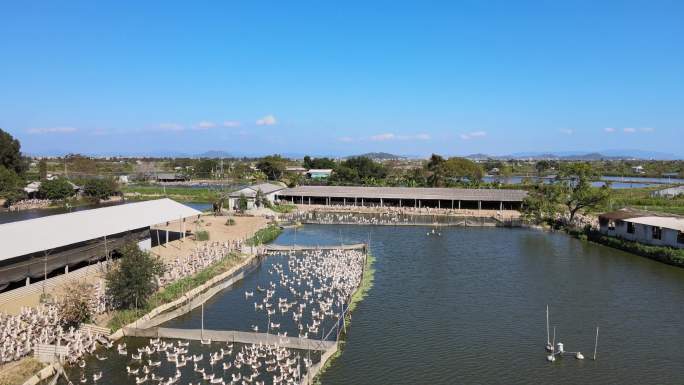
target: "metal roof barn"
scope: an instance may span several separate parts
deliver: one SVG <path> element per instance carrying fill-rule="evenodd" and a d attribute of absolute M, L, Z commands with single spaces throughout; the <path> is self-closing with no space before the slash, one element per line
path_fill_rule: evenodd
<path fill-rule="evenodd" d="M 300 186 L 279 191 L 277 195 L 282 196 L 313 197 L 365 198 L 374 199 L 417 199 L 442 200 L 487 201 L 520 202 L 527 196 L 527 192 L 523 190 L 485 189 L 439 188 L 381 187 L 341 186 Z"/>
<path fill-rule="evenodd" d="M 167 198 L 156 200 L 139 202 L 62 214 L 15 222 L 0 225 L 0 261 L 34 253 L 66 246 L 73 244 L 154 225 L 200 215 L 199 211 Z"/>

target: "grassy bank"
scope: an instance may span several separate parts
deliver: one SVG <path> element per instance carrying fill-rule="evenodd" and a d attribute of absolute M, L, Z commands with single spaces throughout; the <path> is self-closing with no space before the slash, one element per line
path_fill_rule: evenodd
<path fill-rule="evenodd" d="M 282 232 L 282 230 L 279 226 L 275 225 L 270 225 L 263 229 L 259 230 L 250 238 L 245 241 L 246 245 L 251 246 L 255 246 L 271 242 L 277 238 Z"/>
<path fill-rule="evenodd" d="M 663 246 L 656 246 L 648 245 L 615 237 L 603 235 L 599 231 L 588 229 L 575 229 L 565 228 L 564 230 L 570 235 L 581 240 L 588 241 L 607 246 L 661 262 L 671 265 L 680 267 L 684 267 L 684 249 L 679 249 Z"/>
<path fill-rule="evenodd" d="M 667 264 L 680 267 L 684 267 L 684 250 L 661 246 L 653 246 L 640 243 L 603 235 L 596 231 L 591 231 L 586 234 L 586 238 L 591 241 L 597 243 L 625 251 Z"/>
<path fill-rule="evenodd" d="M 0 365 L 0 385 L 19 385 L 24 383 L 28 379 L 46 366 L 32 357 L 25 357 L 20 360 Z"/>
<path fill-rule="evenodd" d="M 650 194 L 655 191 L 670 187 L 666 185 L 643 188 L 615 189 L 611 190 L 611 194 L 607 203 L 593 210 L 596 213 L 615 210 L 625 207 L 631 207 L 643 210 L 684 215 L 684 196 L 673 198 L 651 197 Z"/>
<path fill-rule="evenodd" d="M 116 330 L 136 320 L 149 312 L 153 309 L 159 306 L 173 301 L 181 297 L 184 293 L 205 283 L 214 277 L 227 271 L 239 264 L 244 259 L 238 253 L 232 253 L 192 276 L 183 278 L 169 285 L 156 293 L 152 295 L 145 306 L 137 309 L 130 309 L 114 311 L 110 320 L 107 325 L 112 331 Z"/>
<path fill-rule="evenodd" d="M 269 208 L 275 212 L 280 213 L 286 214 L 295 211 L 296 207 L 295 205 L 291 204 L 273 204 L 269 205 Z"/>
<path fill-rule="evenodd" d="M 178 201 L 193 202 L 212 202 L 216 198 L 217 190 L 202 188 L 195 188 L 179 186 L 170 187 L 145 185 L 130 185 L 122 188 L 122 192 L 125 194 L 127 199 L 137 199 L 142 200 L 157 199 L 161 197 L 167 197 Z"/>
<path fill-rule="evenodd" d="M 355 310 L 357 306 L 368 294 L 373 285 L 375 270 L 373 266 L 375 258 L 369 251 L 364 268 L 364 276 L 359 286 L 352 296 L 349 305 L 349 309 L 345 318 L 345 322 L 348 326 L 351 321 L 351 313 Z M 343 352 L 346 341 L 346 334 L 344 331 L 340 334 L 340 338 L 337 351 L 327 360 L 316 376 L 313 383 L 317 385 L 321 385 L 321 377 L 332 364 Z"/>

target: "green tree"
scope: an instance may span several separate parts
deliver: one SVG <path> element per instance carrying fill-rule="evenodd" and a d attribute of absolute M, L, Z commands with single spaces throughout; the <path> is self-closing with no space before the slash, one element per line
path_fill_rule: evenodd
<path fill-rule="evenodd" d="M 108 178 L 106 179 L 89 179 L 85 182 L 84 187 L 84 194 L 90 197 L 98 199 L 106 199 L 114 195 L 119 191 L 119 187 L 117 183 L 114 179 Z"/>
<path fill-rule="evenodd" d="M 387 176 L 387 169 L 381 164 L 376 162 L 369 158 L 364 156 L 358 157 L 351 157 L 337 165 L 334 170 L 333 181 L 348 183 L 368 183 L 377 184 L 377 181 L 382 180 Z"/>
<path fill-rule="evenodd" d="M 142 250 L 134 243 L 129 243 L 122 248 L 121 253 L 121 257 L 116 264 L 114 268 L 107 273 L 105 278 L 107 295 L 113 300 L 113 304 L 116 308 L 123 309 L 130 309 L 136 307 L 144 307 L 149 297 L 157 290 L 156 277 L 160 275 L 164 272 L 164 265 L 159 259 Z"/>
<path fill-rule="evenodd" d="M 308 155 L 304 157 L 303 167 L 309 169 L 333 169 L 336 165 L 334 160 L 326 157 L 320 158 L 312 158 Z"/>
<path fill-rule="evenodd" d="M 39 176 L 40 180 L 45 180 L 47 177 L 47 163 L 45 159 L 41 159 L 39 162 L 38 166 L 39 168 Z"/>
<path fill-rule="evenodd" d="M 72 185 L 67 179 L 63 178 L 59 178 L 52 180 L 48 180 L 42 181 L 39 189 L 38 194 L 41 198 L 53 200 L 62 200 L 70 197 L 74 195 L 74 190 Z"/>
<path fill-rule="evenodd" d="M 564 166 L 561 170 L 559 177 L 560 200 L 567 208 L 569 216 L 569 223 L 572 224 L 577 213 L 581 210 L 589 210 L 604 204 L 608 199 L 610 195 L 610 185 L 607 183 L 599 188 L 591 186 L 591 180 L 597 176 L 595 171 L 589 163 L 575 163 Z"/>
<path fill-rule="evenodd" d="M 212 178 L 217 169 L 218 169 L 219 165 L 218 161 L 214 159 L 203 159 L 199 161 L 195 167 L 195 173 L 198 177 L 203 178 Z"/>
<path fill-rule="evenodd" d="M 267 156 L 263 158 L 257 163 L 256 167 L 266 175 L 269 180 L 279 180 L 282 176 L 285 170 L 287 161 L 279 155 L 275 155 Z"/>
<path fill-rule="evenodd" d="M 528 194 L 523 203 L 523 208 L 522 213 L 524 218 L 529 221 L 536 223 L 548 222 L 554 220 L 556 216 L 560 211 L 561 207 L 560 202 L 560 190 L 557 185 L 551 184 L 539 183 L 529 190 Z"/>
<path fill-rule="evenodd" d="M 0 165 L 14 172 L 18 175 L 23 175 L 27 168 L 27 163 L 21 154 L 21 147 L 20 142 L 7 132 L 1 129 L 0 130 Z"/>
<path fill-rule="evenodd" d="M 474 184 L 482 180 L 484 172 L 479 165 L 465 158 L 457 157 L 453 157 L 446 160 L 440 159 L 441 157 L 434 154 L 427 166 L 427 169 L 432 172 L 427 182 L 430 186 L 437 187 L 448 185 L 459 180 L 467 180 Z"/>
<path fill-rule="evenodd" d="M 256 191 L 255 198 L 255 205 L 258 207 L 260 207 L 265 204 L 266 199 L 261 189 L 259 189 Z"/>
<path fill-rule="evenodd" d="M 10 205 L 18 200 L 22 199 L 25 195 L 23 189 L 23 180 L 12 170 L 10 170 L 0 164 L 0 197 L 6 199 L 6 205 Z"/>
<path fill-rule="evenodd" d="M 248 208 L 248 201 L 244 193 L 241 193 L 238 199 L 238 210 L 241 212 L 245 212 Z"/>

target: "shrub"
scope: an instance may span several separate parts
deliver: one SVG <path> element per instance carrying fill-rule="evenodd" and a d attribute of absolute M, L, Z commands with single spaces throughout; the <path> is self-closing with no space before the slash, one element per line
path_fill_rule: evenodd
<path fill-rule="evenodd" d="M 622 239 L 614 237 L 606 236 L 597 231 L 590 231 L 585 236 L 590 240 L 608 246 L 639 255 L 665 263 L 676 266 L 684 267 L 684 250 L 669 247 L 648 245 L 637 242 Z"/>
<path fill-rule="evenodd" d="M 204 230 L 199 230 L 201 231 L 196 231 L 195 235 L 195 239 L 198 241 L 207 241 L 210 239 L 210 235 L 208 231 Z"/>
<path fill-rule="evenodd" d="M 64 285 L 62 289 L 62 298 L 59 302 L 58 309 L 63 326 L 72 326 L 76 327 L 82 323 L 90 321 L 93 315 L 91 305 L 94 299 L 93 290 L 93 285 L 82 282 L 71 282 Z"/>
<path fill-rule="evenodd" d="M 270 242 L 274 240 L 281 234 L 282 230 L 279 226 L 275 225 L 269 225 L 268 227 L 260 230 L 256 232 L 254 236 L 250 238 L 245 243 L 250 246 L 254 246 Z"/>
<path fill-rule="evenodd" d="M 121 257 L 116 266 L 106 274 L 107 294 L 113 300 L 113 304 L 116 308 L 123 309 L 130 309 L 136 307 L 144 307 L 149 296 L 155 292 L 157 288 L 155 281 L 156 276 L 161 275 L 164 270 L 164 265 L 159 259 L 152 256 L 148 253 L 143 251 L 134 243 L 125 245 L 121 252 Z"/>
<path fill-rule="evenodd" d="M 226 225 L 228 226 L 232 226 L 236 224 L 236 222 L 234 218 L 228 218 L 225 224 Z"/>

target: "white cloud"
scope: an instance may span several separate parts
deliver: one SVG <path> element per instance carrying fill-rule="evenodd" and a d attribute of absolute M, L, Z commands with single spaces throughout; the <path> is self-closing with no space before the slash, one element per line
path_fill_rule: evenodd
<path fill-rule="evenodd" d="M 565 129 L 560 129 L 559 131 L 564 134 L 568 135 L 572 135 L 574 132 L 574 130 L 573 129 L 563 128 Z"/>
<path fill-rule="evenodd" d="M 216 123 L 209 121 L 201 121 L 194 127 L 197 129 L 204 130 L 216 127 L 217 125 Z"/>
<path fill-rule="evenodd" d="M 634 128 L 623 128 L 623 131 L 626 133 L 632 133 L 636 132 L 636 129 Z"/>
<path fill-rule="evenodd" d="M 230 128 L 238 127 L 241 125 L 239 121 L 232 121 L 228 120 L 230 121 L 224 121 L 223 123 L 223 127 Z"/>
<path fill-rule="evenodd" d="M 267 115 L 256 121 L 256 125 L 263 126 L 277 125 L 277 121 L 276 118 L 272 115 Z"/>
<path fill-rule="evenodd" d="M 354 142 L 354 138 L 347 136 L 342 137 L 338 138 L 338 141 L 347 143 Z"/>
<path fill-rule="evenodd" d="M 430 140 L 431 138 L 429 134 L 424 134 L 424 133 L 422 134 L 418 134 L 414 136 L 414 139 L 419 140 Z"/>
<path fill-rule="evenodd" d="M 392 133 L 384 133 L 382 134 L 374 135 L 369 138 L 372 141 L 381 141 L 394 140 L 396 137 L 396 135 Z"/>
<path fill-rule="evenodd" d="M 608 127 L 604 128 L 604 131 L 608 133 L 612 133 L 616 131 L 616 129 L 611 127 Z"/>
<path fill-rule="evenodd" d="M 183 131 L 184 129 L 183 125 L 176 123 L 162 123 L 158 125 L 158 130 L 165 131 Z"/>
<path fill-rule="evenodd" d="M 25 131 L 30 134 L 50 134 L 54 133 L 63 134 L 76 132 L 78 128 L 70 127 L 49 127 L 45 128 L 31 128 Z"/>
<path fill-rule="evenodd" d="M 484 131 L 473 131 L 473 132 L 462 134 L 460 134 L 460 138 L 463 140 L 469 140 L 474 138 L 478 138 L 486 136 L 488 134 Z"/>
<path fill-rule="evenodd" d="M 652 127 L 643 127 L 645 128 L 640 128 L 640 131 L 645 132 L 653 132 L 655 129 Z"/>

